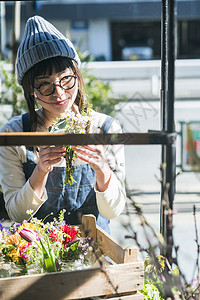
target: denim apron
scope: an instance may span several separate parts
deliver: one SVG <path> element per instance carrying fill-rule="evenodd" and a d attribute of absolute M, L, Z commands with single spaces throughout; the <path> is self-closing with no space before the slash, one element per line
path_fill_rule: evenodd
<path fill-rule="evenodd" d="M 96 194 L 94 190 L 94 185 L 96 181 L 96 174 L 89 164 L 83 164 L 79 165 L 73 166 L 73 177 L 76 181 L 71 184 L 64 184 L 65 174 L 65 167 L 54 167 L 52 171 L 49 173 L 46 185 L 46 189 L 48 198 L 41 206 L 34 216 L 39 219 L 43 219 L 53 211 L 53 215 L 48 216 L 45 220 L 45 222 L 49 222 L 53 220 L 54 217 L 58 217 L 60 210 L 65 209 L 65 221 L 69 224 L 74 225 L 81 224 L 82 215 L 87 214 L 92 214 L 96 217 L 96 221 L 99 226 L 109 233 L 110 233 L 109 224 L 110 220 L 104 217 L 99 213 L 96 201 Z M 23 169 L 25 174 L 26 180 L 30 177 L 35 167 L 33 147 L 27 147 L 27 162 L 23 164 Z M 22 115 L 23 132 L 31 132 L 31 124 L 29 114 L 27 113 Z M 103 132 L 107 133 L 113 121 L 112 117 L 108 116 L 103 125 Z"/>

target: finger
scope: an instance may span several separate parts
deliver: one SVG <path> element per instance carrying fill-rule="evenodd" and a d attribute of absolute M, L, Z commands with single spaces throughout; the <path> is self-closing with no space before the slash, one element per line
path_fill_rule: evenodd
<path fill-rule="evenodd" d="M 62 147 L 58 146 L 60 147 L 45 147 L 40 149 L 39 154 L 40 157 L 44 155 L 53 154 L 58 154 L 56 155 L 65 154 L 66 148 L 67 147 Z"/>
<path fill-rule="evenodd" d="M 88 163 L 90 163 L 90 160 L 88 156 L 82 156 L 81 154 L 77 154 L 77 157 L 82 160 Z"/>
<path fill-rule="evenodd" d="M 94 152 L 98 152 L 96 153 L 101 154 L 103 153 L 103 145 L 86 145 L 86 148 Z"/>
<path fill-rule="evenodd" d="M 84 147 L 89 150 L 95 152 L 97 152 L 97 148 L 98 150 L 97 146 L 93 145 L 85 145 Z"/>
<path fill-rule="evenodd" d="M 53 170 L 53 166 L 61 160 L 61 158 L 58 158 L 50 161 L 46 161 L 44 164 L 44 166 L 47 170 L 47 171 L 51 172 Z"/>
<path fill-rule="evenodd" d="M 93 152 L 87 149 L 83 148 L 84 149 L 80 148 L 79 149 L 78 148 L 76 152 L 77 156 L 78 154 L 82 156 L 80 157 L 85 156 L 87 158 L 88 156 L 88 159 L 95 159 L 99 160 L 100 158 L 99 153 L 97 152 Z"/>
<path fill-rule="evenodd" d="M 40 156 L 40 160 L 43 162 L 48 162 L 46 161 L 53 162 L 58 159 L 59 161 L 64 157 L 66 153 L 64 152 L 60 153 L 48 153 L 44 155 Z"/>
<path fill-rule="evenodd" d="M 40 150 L 45 150 L 50 149 L 52 151 L 57 151 L 64 150 L 67 148 L 64 146 L 53 146 L 55 145 L 49 146 L 50 145 L 46 146 L 38 146 L 36 147 Z"/>
<path fill-rule="evenodd" d="M 102 153 L 102 151 L 101 147 L 98 147 L 90 145 L 86 145 L 84 146 L 77 146 L 73 147 L 73 150 L 78 152 L 85 151 L 86 155 L 88 153 L 97 153 L 98 155 Z"/>
<path fill-rule="evenodd" d="M 44 150 L 50 147 L 48 146 L 36 146 L 36 150 L 39 152 Z"/>
<path fill-rule="evenodd" d="M 57 158 L 50 160 L 45 161 L 44 164 L 47 166 L 52 166 L 59 162 L 61 159 L 59 156 L 58 158 Z"/>
<path fill-rule="evenodd" d="M 101 159 L 101 157 L 100 156 L 88 155 L 82 153 L 78 153 L 77 155 L 79 159 L 80 159 L 91 164 L 98 165 L 100 163 Z"/>
<path fill-rule="evenodd" d="M 89 145 L 85 145 L 81 146 L 72 146 L 73 150 L 77 150 L 81 149 L 84 150 L 82 149 L 87 149 L 91 151 L 95 151 L 95 146 Z"/>

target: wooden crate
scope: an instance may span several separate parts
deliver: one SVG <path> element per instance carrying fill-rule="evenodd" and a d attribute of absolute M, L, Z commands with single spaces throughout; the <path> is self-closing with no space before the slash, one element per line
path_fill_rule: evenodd
<path fill-rule="evenodd" d="M 144 265 L 142 261 L 138 256 L 138 250 L 134 245 L 126 248 L 122 246 L 96 224 L 96 218 L 92 215 L 84 215 L 82 221 L 82 234 L 84 237 L 84 232 L 93 237 L 95 242 L 99 243 L 99 252 L 102 252 L 104 256 L 108 256 L 113 262 L 113 263 L 103 265 L 103 267 L 98 267 L 81 270 L 45 274 L 27 275 L 18 277 L 6 278 L 0 279 L 0 300 L 38 300 L 89 299 L 107 299 L 136 300 L 143 299 L 143 295 L 137 291 L 143 288 L 144 278 Z"/>

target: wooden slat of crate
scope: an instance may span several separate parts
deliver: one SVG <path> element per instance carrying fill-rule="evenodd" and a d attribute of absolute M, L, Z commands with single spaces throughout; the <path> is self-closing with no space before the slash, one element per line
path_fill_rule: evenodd
<path fill-rule="evenodd" d="M 103 254 L 104 256 L 108 256 L 110 258 L 116 263 L 126 263 L 131 262 L 138 261 L 138 251 L 137 247 L 132 245 L 128 247 L 124 247 L 114 239 L 101 228 L 100 227 L 96 225 L 96 218 L 92 215 L 83 215 L 82 218 L 82 234 L 83 236 L 88 235 L 94 238 L 94 241 L 98 243 L 99 244 L 99 248 Z"/>
<path fill-rule="evenodd" d="M 41 274 L 28 276 L 23 276 L 10 278 L 0 279 L 0 300 L 26 300 L 63 299 L 78 299 L 106 295 L 113 295 L 117 293 L 133 292 L 143 288 L 143 262 L 135 262 L 133 263 L 123 264 L 108 266 L 106 266 L 103 272 L 99 268 L 59 273 Z"/>
<path fill-rule="evenodd" d="M 127 247 L 124 247 L 112 238 L 104 231 L 99 227 L 97 225 L 97 242 L 99 243 L 99 247 L 104 255 L 108 256 L 109 257 L 115 262 L 119 264 L 122 263 L 126 263 L 131 262 L 138 261 L 138 248 L 132 245 Z"/>
<path fill-rule="evenodd" d="M 126 295 L 122 294 L 118 297 L 105 297 L 101 298 L 101 297 L 98 299 L 111 300 L 143 300 L 144 298 L 143 294 L 142 294 L 139 292 L 134 292 L 130 295 Z"/>

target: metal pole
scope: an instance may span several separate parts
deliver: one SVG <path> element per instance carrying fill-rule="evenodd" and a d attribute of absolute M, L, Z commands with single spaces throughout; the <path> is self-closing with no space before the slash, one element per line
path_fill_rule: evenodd
<path fill-rule="evenodd" d="M 176 40 L 176 0 L 168 0 L 169 14 L 169 20 L 168 43 L 168 92 L 167 115 L 167 129 L 168 133 L 175 133 L 174 116 L 174 92 L 175 72 Z M 173 209 L 173 205 L 175 190 L 176 165 L 176 149 L 174 144 L 166 146 L 166 182 L 169 183 L 169 189 L 168 193 L 169 205 L 171 210 Z M 167 214 L 167 246 L 168 244 L 166 256 L 170 264 L 172 264 L 172 247 L 173 243 L 172 228 L 172 215 L 170 215 L 170 220 Z"/>
<path fill-rule="evenodd" d="M 14 4 L 14 18 L 13 23 L 12 40 L 12 57 L 13 73 L 15 73 L 15 65 L 17 50 L 19 45 L 20 35 L 21 17 L 21 2 L 19 1 L 15 1 Z"/>
<path fill-rule="evenodd" d="M 167 102 L 168 82 L 168 0 L 162 0 L 162 7 L 161 28 L 161 124 L 162 130 L 167 130 Z"/>
<path fill-rule="evenodd" d="M 168 83 L 168 0 L 162 0 L 162 4 L 161 25 L 161 130 L 166 131 L 167 131 L 167 105 Z M 162 201 L 164 198 L 164 194 L 166 186 L 166 145 L 162 145 L 161 148 L 161 176 L 162 180 L 161 191 L 161 197 L 160 224 L 160 232 L 163 236 L 166 241 L 166 222 L 165 205 Z M 164 254 L 164 249 L 160 249 L 162 254 Z"/>
<path fill-rule="evenodd" d="M 21 2 L 19 1 L 15 1 L 14 4 L 14 10 L 13 12 L 14 16 L 13 21 L 12 40 L 12 72 L 15 77 L 16 67 L 16 62 L 17 50 L 19 45 L 20 37 L 21 18 Z M 15 115 L 19 113 L 16 110 L 17 99 L 17 95 L 14 89 L 13 88 L 12 95 L 12 103 L 13 111 L 12 115 L 14 116 Z"/>

